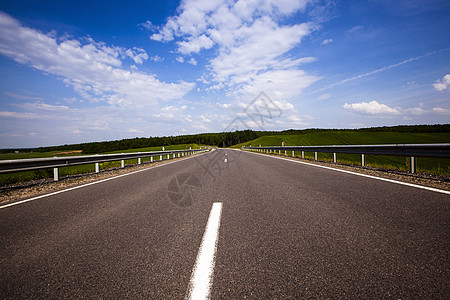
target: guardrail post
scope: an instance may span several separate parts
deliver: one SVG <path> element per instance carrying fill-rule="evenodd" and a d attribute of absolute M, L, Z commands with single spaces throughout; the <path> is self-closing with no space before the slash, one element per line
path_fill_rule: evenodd
<path fill-rule="evenodd" d="M 125 161 L 123 160 L 121 160 L 121 168 L 124 168 L 125 166 Z"/>
<path fill-rule="evenodd" d="M 161 154 L 160 156 L 160 160 L 162 161 L 163 160 L 163 156 Z"/>
<path fill-rule="evenodd" d="M 315 152 L 314 159 L 317 160 L 318 160 L 318 154 L 319 153 Z"/>
<path fill-rule="evenodd" d="M 58 181 L 59 179 L 58 168 L 53 168 L 54 174 L 54 181 Z"/>
<path fill-rule="evenodd" d="M 295 151 L 292 151 L 292 156 L 295 157 Z"/>
<path fill-rule="evenodd" d="M 170 154 L 167 154 L 167 159 L 170 159 Z"/>
<path fill-rule="evenodd" d="M 279 150 L 279 155 L 281 155 L 281 150 Z"/>
<path fill-rule="evenodd" d="M 285 156 L 287 156 L 287 150 L 285 150 Z"/>
<path fill-rule="evenodd" d="M 365 166 L 365 154 L 361 154 L 361 166 Z"/>
<path fill-rule="evenodd" d="M 138 164 L 140 165 L 142 163 L 141 158 L 138 158 Z"/>
<path fill-rule="evenodd" d="M 98 173 L 99 173 L 100 169 L 99 163 L 95 163 L 95 172 Z"/>
<path fill-rule="evenodd" d="M 153 156 L 150 156 L 150 162 L 153 163 Z"/>
<path fill-rule="evenodd" d="M 335 153 L 333 153 L 333 162 L 336 163 L 337 161 L 337 154 Z"/>
<path fill-rule="evenodd" d="M 416 173 L 417 169 L 416 171 L 417 165 L 417 161 L 416 157 L 412 156 L 410 159 L 410 167 L 411 167 L 410 169 L 411 173 Z"/>
<path fill-rule="evenodd" d="M 178 155 L 178 159 L 180 157 L 180 153 L 178 153 L 177 157 Z"/>
<path fill-rule="evenodd" d="M 305 152 L 304 151 L 300 152 L 302 153 L 301 156 L 303 160 L 305 157 Z"/>

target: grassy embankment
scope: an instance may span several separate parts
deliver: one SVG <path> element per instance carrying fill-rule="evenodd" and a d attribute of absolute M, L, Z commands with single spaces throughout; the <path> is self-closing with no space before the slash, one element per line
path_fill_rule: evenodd
<path fill-rule="evenodd" d="M 235 148 L 246 146 L 281 146 L 283 141 L 289 146 L 341 145 L 364 145 L 387 144 L 410 144 L 433 143 L 450 143 L 450 133 L 413 133 L 391 132 L 369 132 L 347 131 L 329 131 L 325 132 L 308 133 L 297 135 L 283 135 L 263 136 L 252 141 L 232 146 Z M 405 170 L 409 170 L 410 165 L 410 161 L 409 157 L 366 155 L 365 160 L 367 166 L 379 167 L 388 169 Z M 441 175 L 443 174 L 450 175 L 450 159 L 417 158 L 417 171 L 420 172 Z M 338 162 L 357 165 L 361 163 L 361 156 L 350 154 L 337 154 Z M 318 153 L 318 160 L 333 161 L 333 153 Z M 314 153 L 305 153 L 305 158 L 314 159 Z M 293 155 L 289 150 L 287 155 Z M 296 153 L 297 157 L 302 153 Z"/>
<path fill-rule="evenodd" d="M 53 178 L 53 169 L 42 169 L 31 171 L 21 172 L 6 174 L 0 174 L 0 186 L 26 181 L 45 178 Z M 79 151 L 74 150 L 70 151 L 60 151 L 19 153 L 0 153 L 0 160 L 24 159 L 54 157 L 75 156 L 84 155 Z M 95 164 L 87 164 L 85 165 L 81 165 L 59 168 L 59 174 L 60 178 L 65 176 L 95 172 Z M 102 153 L 100 154 L 125 153 L 142 152 L 157 151 L 161 151 L 163 147 L 159 146 L 157 147 L 142 148 L 136 149 L 132 149 Z M 200 145 L 194 144 L 183 144 L 181 145 L 165 146 L 165 150 L 182 150 L 191 148 L 194 149 L 198 149 Z M 120 161 L 115 161 L 111 162 L 100 163 L 100 170 L 120 167 Z M 138 163 L 136 158 L 131 160 L 125 160 L 126 165 Z M 150 158 L 142 158 L 142 162 L 146 162 L 150 161 Z M 159 156 L 153 159 L 159 160 Z M 165 155 L 163 159 L 167 159 Z"/>

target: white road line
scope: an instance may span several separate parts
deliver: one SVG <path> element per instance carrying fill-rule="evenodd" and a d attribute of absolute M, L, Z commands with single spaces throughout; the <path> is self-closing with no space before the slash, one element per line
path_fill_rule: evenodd
<path fill-rule="evenodd" d="M 182 161 L 188 159 L 209 153 L 207 151 L 206 153 L 200 154 L 196 156 L 193 155 L 185 158 L 180 159 L 170 162 L 166 162 L 162 164 L 139 170 L 128 173 L 123 174 L 108 178 L 102 180 L 96 181 L 66 189 L 35 197 L 15 202 L 0 206 L 0 209 L 6 208 L 8 207 L 17 205 L 32 201 L 43 198 L 51 196 L 69 191 L 81 188 L 99 183 L 111 180 L 130 175 L 145 171 L 159 167 Z"/>
<path fill-rule="evenodd" d="M 259 153 L 250 152 L 246 151 L 248 153 L 250 153 L 264 156 L 283 160 L 306 165 L 316 167 L 327 169 L 359 176 L 365 177 L 378 180 L 394 183 L 403 185 L 417 188 L 431 191 L 450 195 L 450 191 L 424 186 L 419 185 L 395 180 L 379 177 L 365 174 L 349 171 L 335 168 L 319 165 L 314 164 L 301 161 L 284 158 L 275 156 L 267 155 Z"/>
<path fill-rule="evenodd" d="M 210 290 L 212 285 L 215 260 L 215 255 L 217 247 L 218 236 L 222 209 L 222 202 L 215 202 L 212 207 L 199 251 L 197 255 L 196 262 L 194 266 L 189 285 L 186 299 L 193 300 L 204 300 L 210 298 Z"/>

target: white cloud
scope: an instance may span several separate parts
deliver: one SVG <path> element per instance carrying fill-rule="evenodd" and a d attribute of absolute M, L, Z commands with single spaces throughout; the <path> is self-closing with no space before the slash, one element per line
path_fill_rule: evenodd
<path fill-rule="evenodd" d="M 151 30 L 150 31 L 155 29 L 155 27 L 150 20 L 146 20 L 148 21 L 138 24 L 139 28 L 140 27 L 147 30 Z"/>
<path fill-rule="evenodd" d="M 233 83 L 239 83 L 243 81 L 248 81 L 248 77 L 262 71 L 277 67 L 283 60 L 286 64 L 293 61 L 290 59 L 280 59 L 282 55 L 286 53 L 300 43 L 301 39 L 310 33 L 312 29 L 311 24 L 301 24 L 290 26 L 279 27 L 275 22 L 268 18 L 262 18 L 257 20 L 250 26 L 241 26 L 239 35 L 241 36 L 239 43 L 231 48 L 220 51 L 219 55 L 210 62 L 214 75 L 214 80 L 219 82 L 229 80 Z"/>
<path fill-rule="evenodd" d="M 272 99 L 288 99 L 296 95 L 300 94 L 302 90 L 309 86 L 314 82 L 318 80 L 318 77 L 306 74 L 304 71 L 295 69 L 288 69 L 286 70 L 272 70 L 260 74 L 250 75 L 246 78 L 251 78 L 250 82 L 243 85 L 239 91 L 247 98 L 256 95 L 261 91 L 266 92 Z"/>
<path fill-rule="evenodd" d="M 165 59 L 157 55 L 153 55 L 155 56 L 150 57 L 150 60 L 152 60 L 156 62 L 161 62 Z"/>
<path fill-rule="evenodd" d="M 316 100 L 320 101 L 325 100 L 326 100 L 332 97 L 332 95 L 328 93 L 324 93 L 326 94 L 323 94 L 316 98 Z"/>
<path fill-rule="evenodd" d="M 133 128 L 128 129 L 128 132 L 131 133 L 137 133 L 142 134 L 145 132 L 142 130 L 137 129 Z"/>
<path fill-rule="evenodd" d="M 407 113 L 415 115 L 421 115 L 426 113 L 427 111 L 420 107 L 416 107 L 412 108 L 409 108 L 404 110 L 405 113 Z"/>
<path fill-rule="evenodd" d="M 7 96 L 18 99 L 33 100 L 43 100 L 42 97 L 37 97 L 22 95 L 17 94 L 10 92 L 4 92 Z"/>
<path fill-rule="evenodd" d="M 138 64 L 143 64 L 144 60 L 146 60 L 150 57 L 148 55 L 144 49 L 134 47 L 133 50 L 131 49 L 126 50 L 126 55 L 132 59 L 133 59 L 134 62 Z"/>
<path fill-rule="evenodd" d="M 333 39 L 326 39 L 323 41 L 322 42 L 321 44 L 323 45 L 326 45 L 333 42 Z"/>
<path fill-rule="evenodd" d="M 444 108 L 436 107 L 432 109 L 433 112 L 439 114 L 450 115 L 450 109 L 446 108 L 448 109 Z"/>
<path fill-rule="evenodd" d="M 296 109 L 294 104 L 286 100 L 272 98 L 266 94 L 262 93 L 249 102 L 241 100 L 235 100 L 230 103 L 215 103 L 215 107 L 222 112 L 221 114 L 223 121 L 222 126 L 219 130 L 231 131 L 248 129 L 261 130 L 282 130 L 288 128 L 296 128 L 306 126 L 313 117 L 302 114 Z M 218 118 L 213 118 L 217 123 Z"/>
<path fill-rule="evenodd" d="M 105 101 L 113 105 L 139 105 L 154 104 L 159 100 L 168 100 L 182 97 L 196 85 L 188 82 L 170 83 L 164 83 L 157 79 L 155 75 L 134 71 L 129 71 L 121 68 L 122 58 L 129 56 L 138 64 L 149 58 L 144 50 L 136 48 L 126 50 L 119 47 L 110 47 L 103 43 L 94 41 L 86 37 L 83 42 L 73 39 L 60 41 L 56 38 L 37 30 L 22 26 L 19 22 L 6 14 L 0 12 L 0 53 L 12 59 L 18 63 L 28 65 L 38 70 L 63 77 L 64 82 L 74 88 L 82 97 L 91 101 Z"/>
<path fill-rule="evenodd" d="M 394 108 L 392 108 L 384 104 L 379 103 L 376 101 L 373 101 L 369 102 L 365 102 L 355 103 L 351 104 L 345 103 L 343 107 L 348 110 L 353 111 L 359 113 L 374 115 L 385 114 L 401 114 L 399 113 L 401 112 Z"/>
<path fill-rule="evenodd" d="M 178 50 L 180 53 L 184 54 L 197 53 L 201 51 L 199 50 L 206 49 L 210 49 L 213 45 L 213 41 L 209 38 L 203 34 L 201 36 L 195 37 L 191 37 L 186 41 L 182 41 L 177 43 L 179 47 Z"/>
<path fill-rule="evenodd" d="M 306 0 L 266 0 L 244 1 L 210 0 L 186 0 L 181 3 L 175 16 L 170 17 L 166 23 L 151 38 L 155 40 L 167 42 L 176 39 L 177 51 L 185 56 L 198 53 L 204 49 L 211 49 L 216 45 L 214 53 L 207 66 L 210 73 L 207 79 L 203 76 L 203 81 L 212 84 L 207 90 L 216 90 L 225 88 L 238 93 L 243 93 L 261 86 L 260 82 L 267 80 L 269 76 L 280 76 L 269 80 L 280 82 L 280 78 L 288 78 L 288 75 L 297 74 L 296 78 L 301 80 L 295 89 L 289 88 L 284 94 L 292 96 L 298 94 L 318 78 L 306 74 L 298 69 L 300 64 L 313 61 L 315 58 L 292 58 L 288 53 L 300 44 L 302 39 L 318 27 L 314 24 L 308 23 L 303 23 L 288 25 L 280 25 L 278 21 L 284 17 L 303 10 L 310 1 Z M 283 89 L 289 84 L 282 82 L 283 87 L 277 89 Z M 181 57 L 176 60 L 181 61 Z"/>
<path fill-rule="evenodd" d="M 61 111 L 65 111 L 69 110 L 69 107 L 64 105 L 53 105 L 45 103 L 40 102 L 36 102 L 34 103 L 25 103 L 15 105 L 17 106 L 30 111 L 40 111 L 38 110 L 45 111 L 49 111 L 54 112 Z"/>
<path fill-rule="evenodd" d="M 433 87 L 437 90 L 441 92 L 445 90 L 449 89 L 450 85 L 450 74 L 446 74 L 442 79 L 438 80 L 437 80 L 435 84 L 433 84 Z"/>
<path fill-rule="evenodd" d="M 0 118 L 8 118 L 27 119 L 36 119 L 40 118 L 39 115 L 38 115 L 34 113 L 22 113 L 6 111 L 0 111 Z"/>
<path fill-rule="evenodd" d="M 209 119 L 207 115 L 200 115 L 200 118 L 202 122 L 206 122 L 209 123 L 213 121 L 210 119 L 210 117 Z"/>
<path fill-rule="evenodd" d="M 188 63 L 193 65 L 197 65 L 198 62 L 193 58 L 191 58 L 188 62 Z"/>

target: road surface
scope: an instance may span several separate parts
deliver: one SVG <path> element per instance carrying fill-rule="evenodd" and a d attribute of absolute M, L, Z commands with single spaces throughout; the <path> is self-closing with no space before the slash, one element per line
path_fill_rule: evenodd
<path fill-rule="evenodd" d="M 0 299 L 58 299 L 65 298 L 174 299 L 193 298 L 195 288 L 211 299 L 364 299 L 447 299 L 450 294 L 449 249 L 449 219 L 450 195 L 441 193 L 236 150 L 221 149 L 143 171 L 0 209 Z"/>

